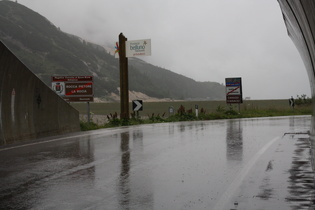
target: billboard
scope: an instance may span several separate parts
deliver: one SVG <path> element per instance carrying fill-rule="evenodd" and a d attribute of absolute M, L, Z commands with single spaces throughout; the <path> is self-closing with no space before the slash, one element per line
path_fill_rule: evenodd
<path fill-rule="evenodd" d="M 71 102 L 90 102 L 94 101 L 93 81 L 93 77 L 91 76 L 52 76 L 52 89 L 60 96 L 66 101 Z"/>
<path fill-rule="evenodd" d="M 138 40 L 130 41 L 126 41 L 126 57 L 144 56 L 150 56 L 151 54 L 151 39 L 145 39 L 143 40 Z"/>
<path fill-rule="evenodd" d="M 242 90 L 242 82 L 240 77 L 236 77 L 238 78 L 227 78 L 225 79 L 226 85 L 226 103 L 243 103 Z"/>

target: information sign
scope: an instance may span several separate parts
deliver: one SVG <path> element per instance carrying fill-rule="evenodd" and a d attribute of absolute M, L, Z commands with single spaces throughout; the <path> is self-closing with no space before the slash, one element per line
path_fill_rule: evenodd
<path fill-rule="evenodd" d="M 151 39 L 145 39 L 143 40 L 138 40 L 130 41 L 126 41 L 126 57 L 144 56 L 150 56 L 151 54 Z"/>
<path fill-rule="evenodd" d="M 90 102 L 94 101 L 93 94 L 94 94 L 93 87 L 93 77 L 91 76 L 52 76 L 52 89 L 66 101 L 71 102 Z"/>
<path fill-rule="evenodd" d="M 225 79 L 226 83 L 226 103 L 241 103 L 243 102 L 242 91 L 242 87 L 241 78 L 239 77 L 237 78 L 227 78 Z"/>

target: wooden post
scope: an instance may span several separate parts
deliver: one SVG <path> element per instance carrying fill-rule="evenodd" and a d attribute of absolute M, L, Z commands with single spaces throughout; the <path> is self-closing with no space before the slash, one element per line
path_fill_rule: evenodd
<path fill-rule="evenodd" d="M 127 39 L 121 32 L 119 35 L 119 52 L 120 72 L 120 105 L 121 109 L 120 118 L 123 119 L 129 119 L 129 96 L 128 77 L 128 60 L 126 56 L 126 43 Z"/>

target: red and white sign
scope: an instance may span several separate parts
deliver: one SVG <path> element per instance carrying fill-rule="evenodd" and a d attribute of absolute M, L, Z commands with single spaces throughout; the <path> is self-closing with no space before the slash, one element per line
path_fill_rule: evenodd
<path fill-rule="evenodd" d="M 93 86 L 93 77 L 91 76 L 53 76 L 52 79 L 52 89 L 66 101 L 73 102 L 90 102 L 94 100 L 93 95 L 94 95 Z"/>
<path fill-rule="evenodd" d="M 241 103 L 243 102 L 242 95 L 242 87 L 241 78 L 226 78 L 226 103 Z"/>

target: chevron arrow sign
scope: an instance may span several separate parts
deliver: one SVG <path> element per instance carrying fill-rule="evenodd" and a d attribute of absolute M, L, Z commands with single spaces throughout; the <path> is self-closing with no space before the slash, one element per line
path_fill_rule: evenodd
<path fill-rule="evenodd" d="M 133 111 L 142 111 L 143 109 L 143 104 L 142 100 L 134 100 L 132 101 Z"/>

